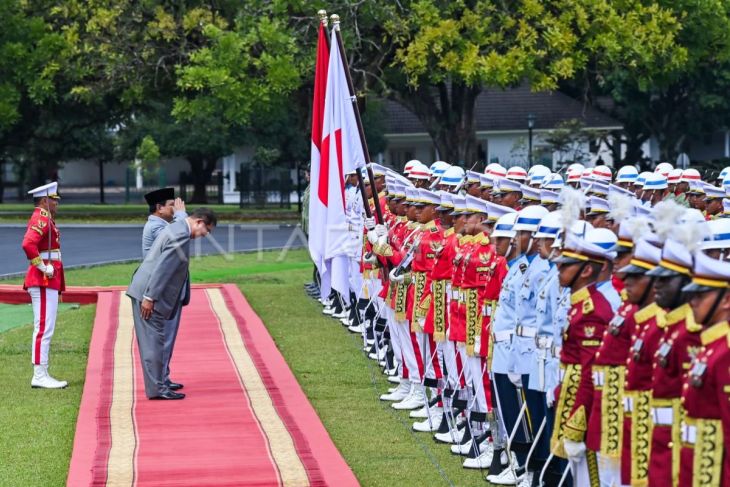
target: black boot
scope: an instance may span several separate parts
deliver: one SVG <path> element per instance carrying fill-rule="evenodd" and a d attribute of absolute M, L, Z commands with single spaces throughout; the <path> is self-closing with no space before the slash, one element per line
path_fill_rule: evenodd
<path fill-rule="evenodd" d="M 502 452 L 504 452 L 504 449 L 495 449 L 493 455 L 492 462 L 489 468 L 489 475 L 499 475 L 508 465 L 502 465 L 501 460 Z"/>

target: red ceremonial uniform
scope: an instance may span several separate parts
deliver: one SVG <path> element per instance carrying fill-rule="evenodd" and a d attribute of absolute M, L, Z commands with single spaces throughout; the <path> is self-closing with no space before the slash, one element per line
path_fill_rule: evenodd
<path fill-rule="evenodd" d="M 412 326 L 420 320 L 425 323 L 425 319 L 429 309 L 432 299 L 430 291 L 432 286 L 431 273 L 436 263 L 439 253 L 443 250 L 444 240 L 444 233 L 437 219 L 423 225 L 419 246 L 414 256 L 412 265 L 414 292 L 414 305 L 412 319 Z M 433 334 L 433 328 L 428 329 L 423 328 L 423 332 Z"/>
<path fill-rule="evenodd" d="M 444 231 L 443 248 L 438 254 L 430 276 L 432 286 L 429 291 L 432 297 L 432 304 L 429 309 L 424 326 L 424 330 L 432 330 L 435 341 L 443 341 L 449 325 L 449 313 L 447 308 L 451 297 L 451 281 L 453 270 L 453 260 L 455 256 L 458 236 L 452 227 Z"/>
<path fill-rule="evenodd" d="M 621 464 L 622 484 L 637 484 L 646 483 L 648 472 L 651 425 L 651 410 L 650 406 L 653 365 L 653 358 L 664 332 L 664 311 L 657 304 L 653 303 L 636 312 L 634 316 L 636 323 L 635 333 L 632 337 L 632 344 L 627 361 L 626 380 L 624 387 L 624 425 Z"/>
<path fill-rule="evenodd" d="M 65 290 L 65 283 L 62 263 L 60 257 L 60 234 L 48 210 L 36 207 L 30 219 L 21 245 L 29 262 L 24 282 L 24 290 L 33 287 L 46 287 L 61 292 Z M 40 270 L 35 267 L 40 262 L 54 266 L 54 273 L 52 278 L 47 278 Z"/>
<path fill-rule="evenodd" d="M 567 457 L 563 448 L 563 438 L 578 442 L 584 442 L 589 422 L 594 392 L 593 384 L 592 369 L 601 338 L 613 316 L 613 311 L 609 303 L 593 283 L 571 294 L 571 310 L 569 311 L 567 327 L 564 331 L 561 353 L 561 368 L 564 372 L 564 377 L 557 400 L 556 421 L 553 437 L 553 447 L 559 456 Z"/>
<path fill-rule="evenodd" d="M 464 343 L 466 339 L 465 300 L 465 292 L 461 289 L 466 265 L 472 252 L 473 236 L 467 235 L 460 237 L 454 260 L 454 268 L 452 280 L 452 292 L 456 299 L 452 299 L 450 308 L 451 314 L 450 320 L 449 337 L 451 341 Z"/>
<path fill-rule="evenodd" d="M 620 456 L 623 427 L 623 403 L 626 362 L 636 324 L 634 316 L 638 309 L 637 305 L 624 301 L 604 332 L 602 342 L 596 354 L 593 367 L 594 395 L 586 440 L 586 447 L 605 456 L 616 457 Z"/>
<path fill-rule="evenodd" d="M 681 440 L 681 404 L 682 384 L 693 359 L 699 351 L 701 346 L 700 337 L 701 326 L 695 323 L 691 308 L 686 304 L 666 314 L 665 320 L 665 333 L 655 354 L 652 383 L 652 438 L 648 476 L 648 485 L 655 487 L 678 486 Z"/>
<path fill-rule="evenodd" d="M 701 333 L 701 342 L 703 347 L 693 362 L 683 386 L 682 401 L 684 416 L 682 427 L 682 441 L 679 486 L 726 487 L 730 486 L 730 455 L 727 451 L 730 435 L 730 327 L 725 320 L 710 327 Z"/>

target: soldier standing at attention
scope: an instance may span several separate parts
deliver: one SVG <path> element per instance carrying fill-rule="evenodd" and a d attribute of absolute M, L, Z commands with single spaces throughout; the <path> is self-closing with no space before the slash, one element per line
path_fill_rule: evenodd
<path fill-rule="evenodd" d="M 28 223 L 27 229 L 21 245 L 29 261 L 29 265 L 24 282 L 24 288 L 30 293 L 34 315 L 34 328 L 32 340 L 31 357 L 34 370 L 31 386 L 37 388 L 59 389 L 67 387 L 67 382 L 57 380 L 48 374 L 50 344 L 55 328 L 58 301 L 60 293 L 65 290 L 65 284 L 60 249 L 60 234 L 55 224 L 55 217 L 60 197 L 57 193 L 58 182 L 53 182 L 29 191 L 33 198 L 36 207 Z"/>

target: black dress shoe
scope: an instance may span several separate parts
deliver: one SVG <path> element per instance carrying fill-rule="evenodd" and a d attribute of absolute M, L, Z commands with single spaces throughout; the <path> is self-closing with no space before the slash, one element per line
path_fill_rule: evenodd
<path fill-rule="evenodd" d="M 167 385 L 170 390 L 175 391 L 182 389 L 184 387 L 183 384 L 171 382 L 170 381 Z"/>
<path fill-rule="evenodd" d="M 150 400 L 178 400 L 183 399 L 185 398 L 185 394 L 181 393 L 177 393 L 172 391 L 167 391 L 165 392 L 160 394 L 160 395 L 150 398 Z"/>

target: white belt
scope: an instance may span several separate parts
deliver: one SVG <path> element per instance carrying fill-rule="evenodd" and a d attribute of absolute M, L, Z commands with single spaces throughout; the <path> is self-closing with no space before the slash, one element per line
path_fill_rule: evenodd
<path fill-rule="evenodd" d="M 560 356 L 562 347 L 558 346 L 552 346 L 551 348 L 552 356 L 555 358 L 559 358 Z"/>
<path fill-rule="evenodd" d="M 537 332 L 537 328 L 533 327 L 525 327 L 520 325 L 515 328 L 515 334 L 518 336 L 524 337 L 533 338 L 536 336 Z"/>
<path fill-rule="evenodd" d="M 604 372 L 602 371 L 593 371 L 593 378 L 594 386 L 599 387 L 603 387 L 605 380 Z"/>
<path fill-rule="evenodd" d="M 452 287 L 450 282 L 447 282 L 445 285 L 445 290 L 447 295 L 451 296 L 452 294 Z"/>
<path fill-rule="evenodd" d="M 633 398 L 634 397 L 624 397 L 623 399 L 624 411 L 629 413 L 633 412 L 634 407 Z"/>
<path fill-rule="evenodd" d="M 696 426 L 692 425 L 682 424 L 682 441 L 686 443 L 692 444 L 696 444 Z"/>
<path fill-rule="evenodd" d="M 458 290 L 454 290 L 452 291 L 451 292 L 451 296 L 452 300 L 458 300 L 460 294 Z"/>
<path fill-rule="evenodd" d="M 61 252 L 58 250 L 54 250 L 52 251 L 43 251 L 39 253 L 40 257 L 44 260 L 48 260 L 61 261 Z"/>
<path fill-rule="evenodd" d="M 664 425 L 664 426 L 673 424 L 673 409 L 670 407 L 653 407 L 652 410 L 653 423 L 656 425 Z"/>
<path fill-rule="evenodd" d="M 552 345 L 553 341 L 553 337 L 545 336 L 536 336 L 536 346 L 540 349 L 550 349 Z"/>
<path fill-rule="evenodd" d="M 503 331 L 495 331 L 494 334 L 495 341 L 498 342 L 508 341 L 510 340 L 513 333 L 511 330 L 505 330 Z"/>

